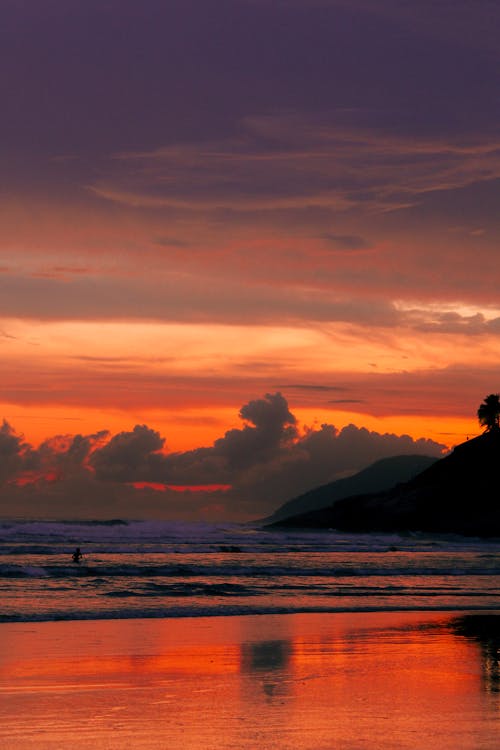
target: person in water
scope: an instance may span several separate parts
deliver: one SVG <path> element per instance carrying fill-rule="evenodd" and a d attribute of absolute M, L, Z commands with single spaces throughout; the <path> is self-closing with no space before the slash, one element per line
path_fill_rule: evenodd
<path fill-rule="evenodd" d="M 75 551 L 72 556 L 73 561 L 76 563 L 80 563 L 80 561 L 82 557 L 83 556 L 79 547 L 78 546 L 75 550 Z"/>

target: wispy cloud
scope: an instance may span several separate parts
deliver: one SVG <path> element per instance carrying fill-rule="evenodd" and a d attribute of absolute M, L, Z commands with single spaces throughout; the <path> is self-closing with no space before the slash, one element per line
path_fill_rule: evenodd
<path fill-rule="evenodd" d="M 387 212 L 410 206 L 424 193 L 456 189 L 500 177 L 500 141 L 483 136 L 437 138 L 398 135 L 373 128 L 337 127 L 327 121 L 311 120 L 289 115 L 248 118 L 242 123 L 243 132 L 241 138 L 209 143 L 173 145 L 149 151 L 118 154 L 109 166 L 109 176 L 89 187 L 96 195 L 132 206 L 198 211 L 229 209 L 239 212 L 304 209 L 308 206 L 327 208 L 336 212 L 344 212 L 354 208 L 372 212 Z M 351 236 L 331 233 L 330 240 L 336 241 L 359 248 L 360 240 Z"/>
<path fill-rule="evenodd" d="M 364 251 L 374 246 L 371 243 L 362 237 L 355 235 L 348 235 L 336 234 L 329 232 L 327 232 L 319 236 L 337 250 L 358 251 Z"/>

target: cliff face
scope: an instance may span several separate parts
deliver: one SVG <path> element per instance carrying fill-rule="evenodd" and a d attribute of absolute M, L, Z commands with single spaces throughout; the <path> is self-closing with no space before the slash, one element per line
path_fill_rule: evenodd
<path fill-rule="evenodd" d="M 457 446 L 451 454 L 433 464 L 413 479 L 387 491 L 353 496 L 338 501 L 330 507 L 285 519 L 280 525 L 307 528 L 333 528 L 352 531 L 402 531 L 409 530 L 483 536 L 500 536 L 500 430 L 487 433 Z"/>

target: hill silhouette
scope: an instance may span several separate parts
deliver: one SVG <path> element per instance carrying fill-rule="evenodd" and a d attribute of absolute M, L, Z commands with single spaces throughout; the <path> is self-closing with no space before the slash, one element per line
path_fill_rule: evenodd
<path fill-rule="evenodd" d="M 412 479 L 385 491 L 352 496 L 339 500 L 329 507 L 283 519 L 273 526 L 309 528 L 334 528 L 340 530 L 365 532 L 378 531 L 419 531 L 437 533 L 455 533 L 463 535 L 488 537 L 500 536 L 500 504 L 499 481 L 500 449 L 500 429 L 495 429 L 457 446 L 452 453 L 436 462 Z"/>
<path fill-rule="evenodd" d="M 436 457 L 420 455 L 400 455 L 391 457 L 380 459 L 354 475 L 331 482 L 308 491 L 286 502 L 262 522 L 271 523 L 285 519 L 291 516 L 323 508 L 343 498 L 364 493 L 387 490 L 414 477 L 436 461 Z"/>

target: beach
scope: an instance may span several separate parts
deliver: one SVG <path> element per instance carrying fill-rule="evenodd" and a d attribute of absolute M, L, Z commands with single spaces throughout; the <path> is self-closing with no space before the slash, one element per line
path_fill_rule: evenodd
<path fill-rule="evenodd" d="M 134 749 L 242 750 L 497 750 L 500 733 L 499 655 L 500 639 L 499 541 L 493 540 L 289 531 L 269 532 L 258 528 L 143 522 L 116 523 L 4 522 L 0 544 L 0 747 L 4 750 L 115 750 Z M 84 559 L 76 565 L 71 557 L 76 545 L 83 548 Z"/>
<path fill-rule="evenodd" d="M 389 612 L 267 615 L 52 622 L 20 622 L 0 624 L 0 746 L 6 750 L 104 749 L 184 747 L 191 750 L 254 748 L 285 750 L 355 750 L 359 749 L 496 750 L 500 734 L 500 706 L 498 653 L 500 612 Z"/>

